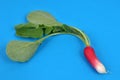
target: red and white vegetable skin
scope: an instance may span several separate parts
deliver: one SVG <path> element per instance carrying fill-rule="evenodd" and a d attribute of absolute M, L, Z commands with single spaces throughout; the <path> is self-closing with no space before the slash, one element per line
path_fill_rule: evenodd
<path fill-rule="evenodd" d="M 87 46 L 84 50 L 84 54 L 89 63 L 91 64 L 93 68 L 95 68 L 98 73 L 106 73 L 106 70 L 104 66 L 98 59 L 93 48 L 91 46 Z"/>

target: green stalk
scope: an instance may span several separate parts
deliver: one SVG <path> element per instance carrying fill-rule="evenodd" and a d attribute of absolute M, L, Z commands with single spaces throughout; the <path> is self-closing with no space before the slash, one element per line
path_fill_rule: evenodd
<path fill-rule="evenodd" d="M 75 28 L 71 27 L 72 29 L 79 31 L 79 33 L 80 35 L 77 34 L 76 33 L 71 33 L 71 32 L 61 32 L 60 33 L 58 32 L 58 33 L 53 33 L 43 37 L 38 40 L 36 42 L 39 43 L 43 42 L 46 39 L 52 36 L 55 36 L 55 35 L 60 35 L 60 34 L 70 34 L 70 35 L 73 35 L 77 37 L 83 41 L 86 46 L 90 46 L 90 42 L 86 34 L 80 30 L 74 27 Z M 82 36 L 81 36 L 82 35 Z"/>

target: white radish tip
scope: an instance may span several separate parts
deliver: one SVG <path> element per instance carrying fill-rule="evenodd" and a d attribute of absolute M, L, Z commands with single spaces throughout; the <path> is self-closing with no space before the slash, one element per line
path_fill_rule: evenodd
<path fill-rule="evenodd" d="M 107 72 L 103 64 L 100 63 L 96 65 L 96 71 L 101 74 L 106 74 Z"/>

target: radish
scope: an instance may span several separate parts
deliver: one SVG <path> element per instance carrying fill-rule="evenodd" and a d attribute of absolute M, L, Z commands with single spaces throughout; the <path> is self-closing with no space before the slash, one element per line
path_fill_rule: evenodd
<path fill-rule="evenodd" d="M 98 59 L 93 48 L 91 46 L 87 46 L 86 48 L 85 46 L 84 53 L 84 54 L 89 63 L 91 64 L 94 69 L 95 67 L 95 70 L 99 73 L 106 73 L 106 70 L 104 66 Z"/>

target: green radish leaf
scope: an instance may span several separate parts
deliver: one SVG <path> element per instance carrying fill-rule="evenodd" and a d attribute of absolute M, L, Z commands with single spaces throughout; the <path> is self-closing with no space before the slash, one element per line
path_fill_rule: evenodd
<path fill-rule="evenodd" d="M 8 57 L 14 61 L 24 62 L 27 61 L 33 56 L 37 49 L 39 45 L 39 43 L 33 42 L 28 42 L 16 41 L 12 41 L 8 44 L 7 49 L 7 53 Z"/>
<path fill-rule="evenodd" d="M 33 11 L 35 12 L 31 12 L 27 17 L 27 20 L 30 22 L 26 24 L 22 24 L 18 25 L 15 27 L 16 31 L 16 35 L 23 37 L 34 38 L 41 38 L 35 42 L 30 42 L 16 41 L 12 41 L 8 44 L 7 49 L 7 53 L 8 57 L 14 61 L 23 62 L 27 61 L 33 56 L 39 45 L 40 44 L 46 39 L 49 37 L 60 34 L 71 34 L 76 36 L 81 39 L 82 39 L 82 40 L 88 47 L 90 44 L 89 40 L 86 34 L 80 30 L 76 28 L 70 26 L 64 25 L 56 21 L 56 20 L 53 16 L 46 12 L 42 11 Z"/>
<path fill-rule="evenodd" d="M 53 28 L 53 33 L 61 32 L 65 32 L 66 34 L 66 32 L 63 27 L 64 26 L 53 26 L 54 30 Z"/>
<path fill-rule="evenodd" d="M 46 27 L 45 30 L 45 35 L 46 35 L 50 34 L 53 29 L 53 27 Z"/>
<path fill-rule="evenodd" d="M 24 37 L 37 38 L 41 38 L 43 35 L 43 26 L 41 25 L 42 26 L 36 25 L 30 23 L 28 24 L 22 24 L 18 25 L 15 27 L 16 31 L 16 35 L 19 36 Z"/>
<path fill-rule="evenodd" d="M 70 27 L 70 26 L 64 24 L 63 27 L 67 34 L 68 33 L 72 33 L 79 36 L 79 38 L 80 36 L 83 41 L 85 40 L 83 34 L 81 33 L 83 32 L 78 29 L 74 27 Z"/>
<path fill-rule="evenodd" d="M 20 24 L 15 26 L 15 29 L 21 29 L 19 28 L 25 27 L 30 28 L 28 27 L 33 28 L 39 27 L 38 26 L 38 25 L 31 23 L 28 23 L 24 24 Z"/>
<path fill-rule="evenodd" d="M 60 25 L 62 24 L 58 23 L 54 17 L 48 13 L 43 11 L 33 11 L 35 12 L 31 12 L 27 17 L 27 20 L 32 23 L 35 24 L 43 24 L 48 26 L 53 25 L 51 26 L 56 25 Z"/>

